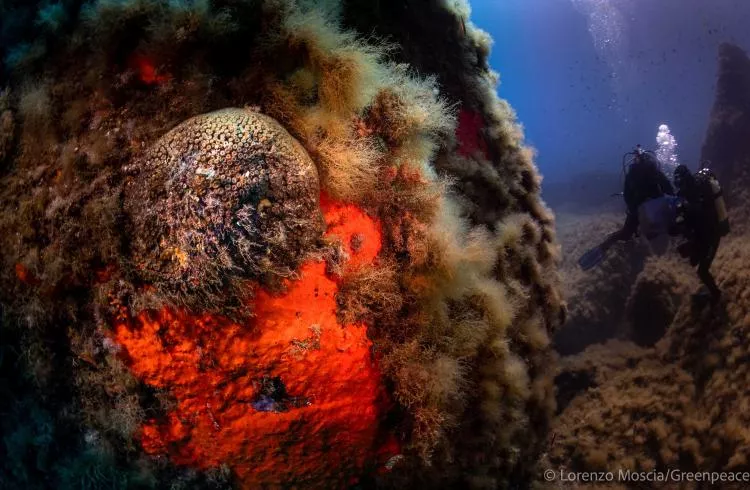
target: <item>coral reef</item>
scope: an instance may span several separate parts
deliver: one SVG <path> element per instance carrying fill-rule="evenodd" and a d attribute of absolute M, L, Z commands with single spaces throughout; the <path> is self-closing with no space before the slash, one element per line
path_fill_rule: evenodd
<path fill-rule="evenodd" d="M 22 367 L 11 374 L 13 399 L 26 400 L 60 438 L 43 438 L 0 470 L 9 485 L 61 487 L 66 480 L 55 468 L 79 466 L 111 487 L 197 488 L 260 486 L 506 487 L 529 480 L 543 446 L 554 407 L 552 335 L 565 315 L 556 270 L 559 254 L 552 215 L 540 198 L 540 178 L 511 109 L 496 94 L 497 77 L 487 65 L 490 39 L 470 23 L 468 5 L 461 2 L 351 2 L 94 0 L 83 3 L 3 3 L 2 64 L 4 161 L 0 177 L 0 297 L 4 362 Z M 23 410 L 12 409 L 7 428 L 34 423 Z M 23 464 L 34 451 L 46 454 L 35 469 Z"/>

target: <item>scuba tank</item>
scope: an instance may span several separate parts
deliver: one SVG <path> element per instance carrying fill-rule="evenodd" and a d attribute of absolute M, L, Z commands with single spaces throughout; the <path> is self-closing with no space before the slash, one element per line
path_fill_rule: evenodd
<path fill-rule="evenodd" d="M 721 236 L 724 236 L 728 234 L 730 230 L 727 210 L 721 187 L 717 179 L 713 173 L 709 168 L 705 167 L 699 170 L 696 175 L 697 178 L 706 182 L 710 188 L 719 229 Z"/>

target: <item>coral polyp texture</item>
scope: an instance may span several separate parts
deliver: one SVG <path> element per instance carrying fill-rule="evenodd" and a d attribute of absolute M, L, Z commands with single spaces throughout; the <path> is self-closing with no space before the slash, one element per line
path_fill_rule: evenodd
<path fill-rule="evenodd" d="M 302 2 L 282 1 L 182 2 L 93 0 L 81 3 L 13 3 L 0 6 L 4 26 L 0 86 L 0 303 L 2 307 L 2 365 L 9 379 L 0 480 L 12 487 L 201 488 L 455 488 L 497 488 L 523 484 L 534 474 L 554 409 L 552 336 L 566 314 L 556 274 L 559 255 L 552 215 L 540 198 L 540 179 L 512 110 L 496 94 L 497 75 L 487 66 L 490 38 L 472 24 L 464 2 Z"/>
<path fill-rule="evenodd" d="M 316 167 L 298 141 L 271 118 L 259 113 L 241 109 L 226 109 L 195 117 L 179 125 L 154 143 L 141 160 L 128 169 L 138 175 L 125 186 L 125 211 L 132 225 L 131 235 L 132 258 L 145 281 L 157 287 L 160 293 L 192 306 L 219 306 L 232 296 L 225 288 L 241 289 L 241 279 L 271 279 L 291 276 L 302 258 L 320 236 L 323 224 L 318 203 L 320 191 Z"/>

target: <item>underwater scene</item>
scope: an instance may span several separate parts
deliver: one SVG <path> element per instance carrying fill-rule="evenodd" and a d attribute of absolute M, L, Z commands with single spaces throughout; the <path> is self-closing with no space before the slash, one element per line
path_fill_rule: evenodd
<path fill-rule="evenodd" d="M 0 489 L 669 489 L 750 488 L 750 3 L 746 0 L 474 0 L 201 0 L 0 0 Z"/>

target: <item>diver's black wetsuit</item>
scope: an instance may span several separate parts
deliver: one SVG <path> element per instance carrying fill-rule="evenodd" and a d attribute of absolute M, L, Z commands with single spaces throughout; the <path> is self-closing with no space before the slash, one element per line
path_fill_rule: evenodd
<path fill-rule="evenodd" d="M 658 164 L 654 157 L 645 153 L 636 157 L 636 159 L 630 166 L 624 182 L 623 196 L 627 207 L 627 213 L 626 220 L 622 228 L 608 236 L 603 243 L 598 246 L 605 252 L 614 242 L 630 240 L 637 233 L 639 225 L 638 209 L 645 201 L 667 195 L 673 195 L 674 191 L 669 180 L 659 169 Z"/>
<path fill-rule="evenodd" d="M 682 213 L 683 218 L 682 233 L 688 241 L 680 246 L 680 253 L 689 259 L 692 266 L 698 266 L 697 271 L 699 277 L 714 300 L 718 299 L 721 293 L 709 269 L 715 257 L 723 233 L 716 214 L 712 187 L 707 179 L 690 175 L 680 182 L 678 193 L 685 201 Z"/>

